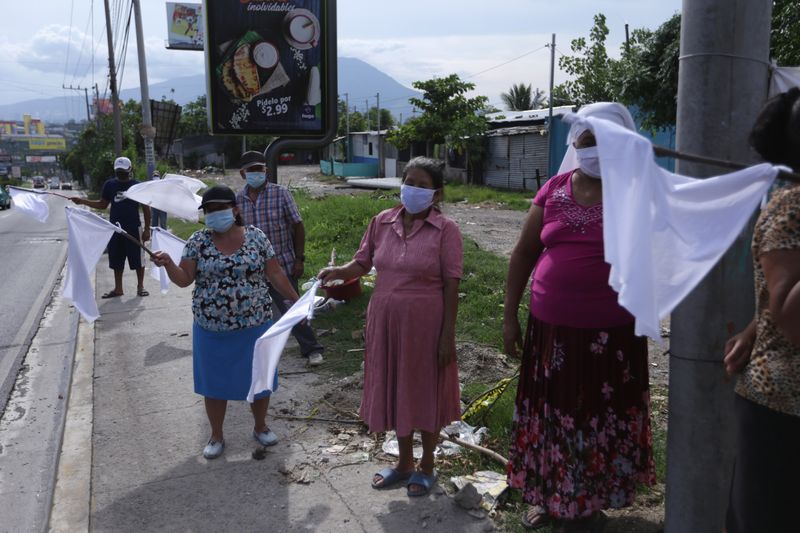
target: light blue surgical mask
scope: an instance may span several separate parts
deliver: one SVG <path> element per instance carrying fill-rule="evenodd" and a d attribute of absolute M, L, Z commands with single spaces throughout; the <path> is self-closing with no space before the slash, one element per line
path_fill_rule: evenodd
<path fill-rule="evenodd" d="M 235 219 L 232 208 L 223 210 L 211 212 L 205 214 L 205 225 L 214 231 L 222 234 L 232 227 L 235 222 Z"/>
<path fill-rule="evenodd" d="M 414 214 L 420 213 L 428 208 L 432 205 L 435 189 L 422 188 L 408 185 L 401 185 L 400 197 L 401 201 L 407 212 Z"/>
<path fill-rule="evenodd" d="M 262 171 L 260 172 L 245 172 L 246 181 L 249 187 L 256 189 L 260 188 L 265 183 L 266 179 L 266 173 Z"/>

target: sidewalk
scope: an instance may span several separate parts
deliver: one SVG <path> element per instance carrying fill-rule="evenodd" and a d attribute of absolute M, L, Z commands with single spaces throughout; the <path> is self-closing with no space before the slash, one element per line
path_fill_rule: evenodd
<path fill-rule="evenodd" d="M 331 532 L 490 531 L 494 528 L 488 519 L 478 520 L 456 506 L 444 491 L 435 489 L 430 497 L 408 499 L 404 487 L 383 491 L 373 490 L 369 484 L 373 473 L 388 465 L 361 454 L 338 455 L 331 451 L 330 424 L 267 418 L 271 428 L 279 435 L 280 443 L 269 449 L 264 460 L 255 460 L 251 454 L 259 448 L 251 436 L 252 419 L 246 402 L 229 402 L 225 425 L 226 450 L 222 458 L 207 462 L 200 454 L 209 434 L 202 398 L 193 392 L 191 344 L 191 288 L 180 289 L 173 285 L 166 296 L 159 293 L 156 282 L 147 276 L 145 283 L 152 295 L 144 298 L 135 297 L 135 273 L 126 270 L 124 297 L 99 301 L 101 317 L 95 324 L 93 414 L 90 529 L 94 531 L 310 531 Z M 280 388 L 273 397 L 269 415 L 284 412 L 307 414 L 321 398 L 320 384 L 328 377 L 307 370 L 292 339 L 282 359 Z M 97 295 L 113 286 L 113 273 L 100 262 L 97 271 Z M 368 441 L 369 437 L 358 435 L 353 438 Z"/>

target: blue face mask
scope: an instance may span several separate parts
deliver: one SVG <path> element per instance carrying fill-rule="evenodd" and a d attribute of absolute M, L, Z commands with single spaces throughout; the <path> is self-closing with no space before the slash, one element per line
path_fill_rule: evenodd
<path fill-rule="evenodd" d="M 245 172 L 246 181 L 249 187 L 256 189 L 261 187 L 265 183 L 266 179 L 266 172 Z"/>
<path fill-rule="evenodd" d="M 233 209 L 226 209 L 224 210 L 211 212 L 205 214 L 205 225 L 214 231 L 219 233 L 223 233 L 232 227 L 235 221 L 235 218 L 233 213 Z"/>
<path fill-rule="evenodd" d="M 434 195 L 436 191 L 433 189 L 429 189 L 406 185 L 401 185 L 400 199 L 402 204 L 409 213 L 414 214 L 420 213 L 428 208 L 432 205 Z"/>

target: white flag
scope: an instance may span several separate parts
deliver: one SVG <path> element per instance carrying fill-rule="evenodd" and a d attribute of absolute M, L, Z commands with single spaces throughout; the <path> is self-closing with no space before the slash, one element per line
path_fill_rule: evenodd
<path fill-rule="evenodd" d="M 49 209 L 45 199 L 45 193 L 28 189 L 13 187 L 9 187 L 9 192 L 16 208 L 25 214 L 31 216 L 43 224 L 47 221 L 49 214 Z"/>
<path fill-rule="evenodd" d="M 660 340 L 660 320 L 670 313 L 701 281 L 720 259 L 741 232 L 777 175 L 778 167 L 762 164 L 727 174 L 701 179 L 670 173 L 656 164 L 651 143 L 642 136 L 608 120 L 591 117 L 582 118 L 572 115 L 567 121 L 581 121 L 593 131 L 596 138 L 603 185 L 603 229 L 605 261 L 611 265 L 609 283 L 618 294 L 618 303 L 635 316 L 635 333 Z"/>
<path fill-rule="evenodd" d="M 90 276 L 99 260 L 111 237 L 116 232 L 123 233 L 122 229 L 99 216 L 86 210 L 65 206 L 68 229 L 68 246 L 67 269 L 63 293 L 64 297 L 71 300 L 84 319 L 91 323 L 99 317 L 99 313 L 96 302 Z"/>
<path fill-rule="evenodd" d="M 199 208 L 201 201 L 201 197 L 195 194 L 183 178 L 165 178 L 160 180 L 142 182 L 134 185 L 124 192 L 124 196 L 141 204 L 155 208 L 182 219 L 196 223 L 199 219 Z"/>
<path fill-rule="evenodd" d="M 256 341 L 254 349 L 251 386 L 246 400 L 252 403 L 256 394 L 266 390 L 273 391 L 275 373 L 283 350 L 293 327 L 304 320 L 313 318 L 315 295 L 320 283 L 316 281 L 308 291 L 274 324 Z"/>
<path fill-rule="evenodd" d="M 182 182 L 186 187 L 194 193 L 208 186 L 204 182 L 198 179 L 178 174 L 174 174 L 168 173 L 162 178 L 165 180 L 178 180 Z"/>
<path fill-rule="evenodd" d="M 159 227 L 153 227 L 151 237 L 151 249 L 154 251 L 161 251 L 166 252 L 175 264 L 179 264 L 182 257 L 184 247 L 186 242 L 178 237 Z M 160 281 L 161 290 L 162 294 L 167 294 L 170 281 L 165 267 L 159 267 L 153 263 L 150 271 L 151 277 Z"/>

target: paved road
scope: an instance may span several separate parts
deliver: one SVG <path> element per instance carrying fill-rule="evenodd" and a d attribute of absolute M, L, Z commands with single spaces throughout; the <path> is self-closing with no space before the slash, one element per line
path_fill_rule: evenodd
<path fill-rule="evenodd" d="M 71 304 L 61 297 L 62 273 L 66 255 L 66 221 L 63 207 L 68 201 L 49 196 L 50 217 L 47 223 L 41 224 L 14 209 L 0 212 L 0 515 L 0 531 L 45 531 L 48 523 L 74 355 L 78 316 Z"/>
<path fill-rule="evenodd" d="M 22 358 L 37 327 L 45 306 L 49 300 L 53 285 L 65 261 L 67 230 L 63 207 L 68 202 L 64 199 L 48 195 L 47 199 L 50 209 L 50 219 L 43 224 L 21 213 L 13 207 L 8 210 L 0 211 L 0 415 L 4 410 L 7 400 L 20 366 Z"/>

